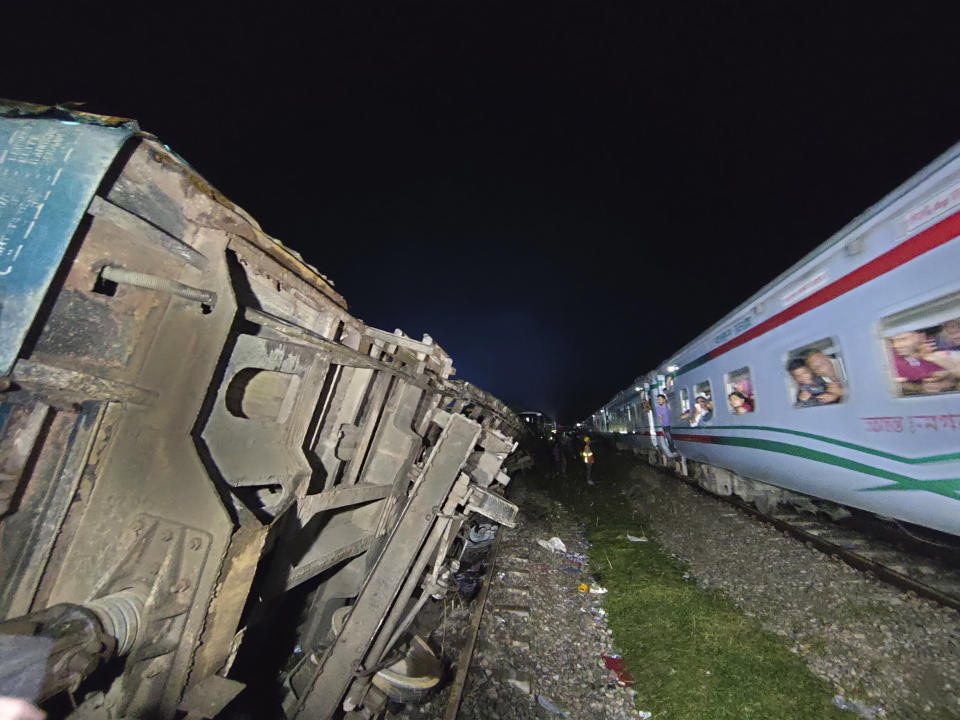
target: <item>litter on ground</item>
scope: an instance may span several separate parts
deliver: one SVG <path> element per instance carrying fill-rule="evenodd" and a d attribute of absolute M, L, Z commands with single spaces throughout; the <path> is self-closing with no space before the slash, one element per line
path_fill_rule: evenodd
<path fill-rule="evenodd" d="M 617 684 L 622 687 L 632 687 L 636 681 L 626 668 L 620 655 L 608 655 L 601 652 L 601 656 L 604 661 L 605 665 L 612 675 L 616 675 Z"/>
<path fill-rule="evenodd" d="M 565 544 L 557 537 L 553 537 L 547 541 L 539 539 L 536 541 L 538 545 L 548 550 L 555 552 L 566 553 L 567 551 Z"/>
<path fill-rule="evenodd" d="M 536 697 L 537 702 L 543 707 L 550 712 L 565 717 L 569 717 L 569 713 L 561 710 L 548 698 L 539 694 Z"/>

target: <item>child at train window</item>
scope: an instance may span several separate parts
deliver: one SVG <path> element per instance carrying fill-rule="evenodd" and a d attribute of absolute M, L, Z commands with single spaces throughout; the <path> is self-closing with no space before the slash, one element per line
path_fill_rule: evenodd
<path fill-rule="evenodd" d="M 797 394 L 794 407 L 810 407 L 837 402 L 840 397 L 828 392 L 827 383 L 817 377 L 807 365 L 803 358 L 795 358 L 788 363 L 787 369 L 797 386 Z"/>
<path fill-rule="evenodd" d="M 728 399 L 731 409 L 734 414 L 745 414 L 754 411 L 753 403 L 746 395 L 738 390 L 729 393 Z"/>

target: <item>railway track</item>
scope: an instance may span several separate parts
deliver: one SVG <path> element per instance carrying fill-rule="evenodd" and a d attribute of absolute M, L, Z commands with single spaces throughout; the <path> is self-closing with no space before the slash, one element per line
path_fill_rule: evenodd
<path fill-rule="evenodd" d="M 830 555 L 835 556 L 856 569 L 873 573 L 879 580 L 960 611 L 960 547 L 939 547 L 941 557 L 901 547 L 896 542 L 878 537 L 871 531 L 859 526 L 847 526 L 839 522 L 802 512 L 781 508 L 775 513 L 766 513 L 734 496 L 719 496 L 701 487 L 695 480 L 677 473 L 671 474 L 703 493 L 722 501 Z M 914 537 L 910 541 L 915 547 L 934 542 Z"/>
<path fill-rule="evenodd" d="M 496 563 L 501 541 L 503 536 L 502 526 L 498 532 L 490 550 L 488 558 L 488 570 L 471 616 L 470 626 L 467 633 L 466 641 L 461 651 L 458 662 L 458 667 L 443 716 L 445 720 L 455 720 L 457 716 L 462 701 L 469 669 L 473 656 L 481 620 L 485 611 L 490 588 L 496 572 Z"/>

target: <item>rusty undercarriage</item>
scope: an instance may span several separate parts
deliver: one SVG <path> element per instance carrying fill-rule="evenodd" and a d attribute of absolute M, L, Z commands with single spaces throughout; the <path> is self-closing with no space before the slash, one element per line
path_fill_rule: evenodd
<path fill-rule="evenodd" d="M 291 718 L 376 717 L 390 692 L 377 675 L 402 653 L 419 608 L 448 591 L 471 514 L 511 525 L 517 509 L 502 497 L 522 430 L 513 413 L 495 398 L 466 383 L 451 381 L 452 359 L 433 341 L 373 329 L 350 315 L 331 283 L 211 187 L 179 157 L 131 121 L 8 102 L 0 104 L 0 611 L 0 692 L 46 702 L 51 715 L 81 718 L 215 718 L 244 687 L 230 672 L 253 638 L 282 629 L 288 641 L 284 662 L 261 667 L 281 688 L 276 710 Z"/>

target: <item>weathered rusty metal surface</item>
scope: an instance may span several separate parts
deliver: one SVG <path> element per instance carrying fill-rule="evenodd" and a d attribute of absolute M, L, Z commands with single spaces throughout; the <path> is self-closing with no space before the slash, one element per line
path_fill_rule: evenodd
<path fill-rule="evenodd" d="M 329 281 L 262 230 L 170 150 L 123 119 L 82 116 L 69 109 L 8 105 L 0 111 L 0 132 L 15 133 L 10 124 L 29 122 L 44 138 L 63 125 L 125 135 L 112 154 L 100 150 L 97 180 L 55 224 L 69 241 L 69 250 L 36 258 L 44 279 L 27 320 L 0 332 L 9 361 L 0 374 L 0 615 L 8 620 L 67 605 L 98 613 L 125 659 L 91 674 L 87 665 L 67 683 L 79 716 L 89 720 L 125 717 L 173 718 L 178 711 L 202 718 L 219 711 L 245 681 L 283 680 L 288 710 L 302 717 L 331 718 L 343 702 L 373 709 L 385 700 L 366 678 L 353 678 L 354 662 L 375 666 L 401 638 L 415 610 L 447 591 L 438 578 L 450 569 L 456 536 L 470 512 L 512 523 L 516 508 L 502 498 L 505 464 L 523 427 L 501 402 L 471 385 L 450 380 L 454 363 L 438 344 L 368 327 L 351 315 Z M 278 636 L 289 642 L 267 668 L 260 649 Z M 331 616 L 346 605 L 354 607 L 338 638 L 331 636 Z M 23 295 L 0 283 L 3 313 Z M 42 228 L 53 216 L 38 212 L 35 233 Z M 76 135 L 78 157 L 84 154 L 85 135 Z"/>
<path fill-rule="evenodd" d="M 20 107 L 17 115 L 10 117 L 11 108 L 0 103 L 0 112 L 8 116 L 0 125 L 0 293 L 5 299 L 0 316 L 0 375 L 7 374 L 41 304 L 87 205 L 120 148 L 134 134 L 130 127 L 81 123 L 71 120 L 38 119 L 30 116 L 28 106 Z"/>

